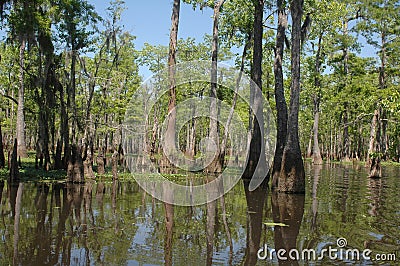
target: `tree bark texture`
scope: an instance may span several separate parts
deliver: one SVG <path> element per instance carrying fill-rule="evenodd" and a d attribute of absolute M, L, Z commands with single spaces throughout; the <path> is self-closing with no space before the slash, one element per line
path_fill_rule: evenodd
<path fill-rule="evenodd" d="M 313 136 L 313 127 L 312 130 L 311 130 L 308 143 L 307 148 L 306 158 L 311 158 L 312 154 L 312 150 Z"/>
<path fill-rule="evenodd" d="M 12 153 L 10 163 L 10 167 L 9 182 L 12 184 L 18 183 L 20 180 L 19 176 L 18 159 L 18 143 L 16 138 L 14 141 L 13 153 L 12 151 Z"/>
<path fill-rule="evenodd" d="M 371 123 L 370 135 L 369 148 L 368 150 L 366 166 L 369 167 L 369 177 L 377 178 L 381 177 L 381 168 L 380 164 L 381 160 L 381 156 L 380 151 L 381 153 L 380 138 L 380 129 L 379 125 L 380 121 L 380 109 L 378 106 L 374 112 L 374 114 Z"/>
<path fill-rule="evenodd" d="M 115 150 L 112 156 L 112 170 L 113 180 L 118 180 L 118 152 L 119 151 Z"/>
<path fill-rule="evenodd" d="M 342 159 L 345 161 L 349 161 L 350 159 L 349 155 L 350 151 L 349 142 L 349 135 L 348 128 L 349 130 L 348 119 L 348 104 L 346 100 L 343 104 L 344 108 L 343 119 L 344 126 L 343 131 L 343 150 Z M 348 49 L 347 45 L 344 45 L 343 50 L 343 62 L 344 80 L 345 84 L 343 85 L 346 87 L 348 82 L 347 80 L 347 76 L 349 72 L 349 64 L 348 66 L 349 56 Z M 346 18 L 343 23 L 343 28 L 344 34 L 347 38 L 348 34 L 348 21 Z"/>
<path fill-rule="evenodd" d="M 253 101 L 250 100 L 254 112 L 251 116 L 251 128 L 252 133 L 250 142 L 250 146 L 247 165 L 243 177 L 246 179 L 254 179 L 252 184 L 250 185 L 253 189 L 258 185 L 254 186 L 253 184 L 257 184 L 269 174 L 266 170 L 266 162 L 264 142 L 263 96 L 262 93 L 262 48 L 264 1 L 262 0 L 254 0 L 255 5 L 254 22 L 253 28 L 254 32 L 253 60 L 252 73 L 252 81 L 250 88 Z"/>
<path fill-rule="evenodd" d="M 283 6 L 284 2 L 283 0 L 277 0 L 278 12 L 278 26 L 276 38 L 275 56 L 274 63 L 275 87 L 275 99 L 277 111 L 277 137 L 276 146 L 273 165 L 272 178 L 272 188 L 276 188 L 278 184 L 278 181 L 280 173 L 283 154 L 283 151 L 285 146 L 287 134 L 287 125 L 288 113 L 286 101 L 284 91 L 284 81 L 282 65 L 283 56 L 284 52 L 285 38 L 285 33 L 287 26 L 287 15 Z"/>
<path fill-rule="evenodd" d="M 84 183 L 84 171 L 83 162 L 81 154 L 81 148 L 76 145 L 73 144 L 71 147 L 71 153 L 69 157 L 67 172 L 67 176 L 68 182 L 75 183 Z"/>
<path fill-rule="evenodd" d="M 164 149 L 171 151 L 176 149 L 176 145 L 175 141 L 176 135 L 176 112 L 175 108 L 176 104 L 176 80 L 175 76 L 176 70 L 175 71 L 176 61 L 177 43 L 179 22 L 180 4 L 180 0 L 174 0 L 173 4 L 171 20 L 170 40 L 169 45 L 169 54 L 168 58 L 169 74 L 169 93 L 168 114 L 168 118 L 167 127 L 165 135 L 165 143 Z"/>
<path fill-rule="evenodd" d="M 18 102 L 17 113 L 16 134 L 18 142 L 18 155 L 24 158 L 27 157 L 27 151 L 25 139 L 25 116 L 24 112 L 25 106 L 25 80 L 24 82 L 25 74 L 24 76 L 25 68 L 24 70 L 25 64 L 25 55 L 26 41 L 24 36 L 22 36 L 21 41 L 19 53 L 19 79 Z"/>
<path fill-rule="evenodd" d="M 86 147 L 85 151 L 83 164 L 84 168 L 84 174 L 85 178 L 90 179 L 94 179 L 95 177 L 95 175 L 93 171 L 93 155 L 94 151 L 93 142 L 90 141 L 88 145 L 86 145 L 87 149 Z"/>
<path fill-rule="evenodd" d="M 319 165 L 323 163 L 323 162 L 320 149 L 319 146 L 319 138 L 318 140 L 319 134 L 318 135 L 319 127 L 319 118 L 320 114 L 319 109 L 319 99 L 314 99 L 314 115 L 313 134 L 313 164 L 315 165 Z M 316 98 L 319 98 L 317 95 Z"/>
<path fill-rule="evenodd" d="M 218 76 L 217 72 L 218 56 L 218 43 L 219 41 L 218 36 L 219 32 L 218 29 L 220 10 L 225 0 L 221 0 L 214 5 L 213 25 L 212 48 L 211 82 L 210 93 L 210 122 L 209 137 L 214 143 L 209 145 L 208 149 L 207 147 L 208 152 L 216 154 L 213 160 L 207 167 L 207 172 L 216 173 L 220 173 L 223 167 L 224 157 L 220 151 L 219 135 L 218 120 L 218 113 L 219 115 L 218 106 L 218 92 L 217 94 L 218 86 L 217 82 Z M 215 147 L 215 151 L 212 150 L 212 147 Z"/>
<path fill-rule="evenodd" d="M 288 121 L 288 132 L 287 139 L 283 154 L 280 176 L 278 182 L 278 191 L 289 193 L 305 193 L 305 177 L 304 166 L 299 142 L 298 129 L 299 97 L 300 99 L 300 67 L 301 45 L 301 20 L 303 12 L 303 0 L 293 0 L 290 7 L 292 16 L 292 38 L 291 61 L 291 73 L 292 75 L 291 88 L 290 107 Z"/>
<path fill-rule="evenodd" d="M 97 165 L 97 173 L 100 175 L 104 175 L 105 173 L 105 164 L 103 150 L 104 149 L 100 148 L 99 151 L 96 161 Z"/>
<path fill-rule="evenodd" d="M 376 139 L 376 135 L 378 120 L 380 119 L 379 116 L 379 109 L 375 109 L 374 114 L 371 121 L 370 134 L 368 149 L 367 160 L 366 164 L 367 166 L 371 166 L 372 162 L 372 158 L 373 154 L 377 152 L 376 147 L 376 142 L 375 144 Z"/>
<path fill-rule="evenodd" d="M 4 153 L 3 138 L 1 126 L 0 124 L 0 169 L 5 167 L 5 158 Z"/>
<path fill-rule="evenodd" d="M 314 97 L 314 114 L 313 137 L 313 162 L 315 165 L 319 165 L 323 163 L 319 145 L 319 123 L 320 109 L 319 111 L 321 96 L 321 82 L 320 77 L 321 73 L 321 51 L 322 39 L 323 35 L 321 32 L 318 39 L 318 46 L 315 60 L 314 79 L 314 90 L 315 88 Z"/>

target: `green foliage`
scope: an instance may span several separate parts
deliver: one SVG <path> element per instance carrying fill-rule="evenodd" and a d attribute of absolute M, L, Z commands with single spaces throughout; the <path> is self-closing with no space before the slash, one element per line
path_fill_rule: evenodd
<path fill-rule="evenodd" d="M 19 54 L 20 38 L 26 38 L 29 46 L 25 52 L 25 109 L 28 144 L 34 149 L 39 134 L 38 119 L 41 111 L 48 115 L 48 129 L 53 147 L 60 136 L 61 124 L 61 107 L 68 102 L 67 88 L 71 87 L 72 77 L 76 78 L 76 102 L 79 138 L 88 130 L 97 138 L 97 145 L 102 146 L 106 139 L 110 145 L 119 135 L 129 101 L 141 82 L 139 67 L 146 67 L 154 74 L 167 67 L 168 46 L 145 43 L 139 52 L 135 46 L 135 36 L 125 30 L 121 22 L 122 15 L 126 8 L 122 0 L 111 1 L 106 11 L 107 17 L 100 18 L 91 4 L 84 0 L 30 1 L 16 1 L 7 3 L 2 23 L 8 38 L 0 44 L 0 96 L 1 110 L 0 119 L 6 143 L 10 143 L 15 133 L 16 107 L 14 101 L 18 95 L 19 79 Z M 385 110 L 389 143 L 389 157 L 395 159 L 398 153 L 400 126 L 400 93 L 398 89 L 400 70 L 399 18 L 399 5 L 393 0 L 386 1 L 378 0 L 364 2 L 338 1 L 305 1 L 304 19 L 308 13 L 312 21 L 302 55 L 302 92 L 300 112 L 300 136 L 303 150 L 307 147 L 313 122 L 314 99 L 316 95 L 320 97 L 320 138 L 325 154 L 334 147 L 339 153 L 343 146 L 344 113 L 348 114 L 348 123 L 352 151 L 359 150 L 365 157 L 372 114 L 377 103 Z M 225 2 L 221 9 L 219 25 L 219 60 L 241 65 L 242 49 L 249 43 L 244 60 L 244 72 L 250 75 L 253 52 L 251 47 L 254 21 L 254 1 L 233 0 Z M 276 27 L 276 1 L 265 1 L 263 47 L 263 91 L 275 113 L 275 102 L 273 98 L 274 78 L 273 74 Z M 206 34 L 201 41 L 190 38 L 177 40 L 177 63 L 211 59 L 212 36 Z M 189 84 L 181 84 L 177 89 L 177 104 L 191 97 L 209 96 L 209 84 L 205 82 L 193 82 Z M 151 130 L 157 118 L 159 123 L 167 116 L 168 95 L 164 95 L 149 114 L 148 125 Z M 226 84 L 227 77 L 220 77 L 224 86 L 218 87 L 218 98 L 231 105 L 234 93 L 229 88 L 235 84 Z M 362 35 L 374 48 L 379 57 L 369 58 L 360 57 L 361 46 L 358 35 Z M 290 85 L 290 53 L 286 51 L 284 57 L 284 85 L 287 96 Z M 235 111 L 246 124 L 249 118 L 248 107 L 243 99 L 238 99 Z M 194 9 L 214 8 L 216 1 L 188 0 L 183 2 L 192 5 Z M 198 131 L 196 141 L 206 136 L 209 120 L 201 118 L 197 121 Z M 383 53 L 385 56 L 385 87 L 380 86 L 379 79 Z M 187 143 L 186 134 L 190 125 L 186 125 L 179 134 L 182 147 Z M 71 76 L 71 49 L 77 58 L 75 73 Z M 320 65 L 319 73 L 315 68 L 318 48 Z M 167 84 L 166 77 L 159 77 L 158 84 Z M 49 69 L 54 69 L 54 77 L 45 75 Z M 285 9 L 289 8 L 290 1 L 284 1 Z M 45 83 L 46 78 L 52 79 L 49 85 Z M 67 120 L 71 123 L 72 117 L 70 112 Z M 287 34 L 289 40 L 290 28 L 289 24 Z M 316 78 L 321 85 L 316 86 Z M 64 93 L 62 102 L 60 91 Z M 349 69 L 346 74 L 345 63 Z M 347 58 L 343 58 L 346 50 Z"/>
<path fill-rule="evenodd" d="M 74 50 L 79 50 L 83 48 L 87 48 L 91 42 L 91 38 L 94 33 L 95 24 L 101 19 L 94 10 L 94 6 L 90 5 L 86 0 L 58 0 L 53 10 L 54 17 L 58 31 L 58 37 L 67 44 L 68 48 Z"/>

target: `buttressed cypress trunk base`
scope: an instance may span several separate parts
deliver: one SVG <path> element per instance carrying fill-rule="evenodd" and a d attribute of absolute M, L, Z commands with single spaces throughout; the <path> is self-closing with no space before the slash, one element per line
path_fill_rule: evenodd
<path fill-rule="evenodd" d="M 17 149 L 18 145 L 17 139 L 15 139 L 12 153 L 10 163 L 10 169 L 9 182 L 13 184 L 17 183 L 20 181 L 19 176 L 19 171 L 17 157 L 18 157 L 17 153 L 18 147 Z"/>
<path fill-rule="evenodd" d="M 68 182 L 75 183 L 84 183 L 84 169 L 82 157 L 80 148 L 76 145 L 72 145 L 71 148 L 71 153 L 70 158 L 68 163 L 67 174 Z"/>
<path fill-rule="evenodd" d="M 285 149 L 282 161 L 282 166 L 277 189 L 279 192 L 292 193 L 305 193 L 305 174 L 303 162 L 301 155 L 301 153 L 294 151 L 296 150 Z"/>
<path fill-rule="evenodd" d="M 371 164 L 369 177 L 372 178 L 380 178 L 382 177 L 382 173 L 380 159 L 378 156 L 378 158 L 374 158 L 371 160 Z"/>

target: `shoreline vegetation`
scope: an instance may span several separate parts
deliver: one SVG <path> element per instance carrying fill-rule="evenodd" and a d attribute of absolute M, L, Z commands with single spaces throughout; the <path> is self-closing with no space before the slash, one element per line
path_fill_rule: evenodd
<path fill-rule="evenodd" d="M 105 15 L 100 17 L 97 3 L 88 0 L 30 1 L 6 1 L 0 1 L 0 169 L 6 165 L 3 151 L 13 157 L 9 165 L 12 180 L 19 181 L 19 161 L 22 165 L 21 178 L 34 176 L 57 177 L 65 174 L 68 182 L 82 183 L 104 173 L 116 180 L 126 152 L 136 157 L 126 163 L 135 164 L 133 172 L 155 165 L 163 172 L 180 171 L 172 168 L 178 158 L 195 159 L 194 168 L 197 172 L 221 174 L 232 161 L 243 162 L 246 157 L 242 178 L 250 181 L 250 191 L 265 181 L 271 181 L 271 189 L 286 193 L 305 193 L 305 161 L 312 157 L 312 164 L 317 165 L 328 159 L 345 163 L 355 163 L 354 157 L 369 170 L 369 177 L 378 178 L 382 176 L 382 166 L 400 160 L 400 101 L 399 80 L 400 42 L 399 19 L 400 7 L 397 0 L 348 1 L 258 0 L 203 1 L 197 0 L 174 0 L 164 12 L 168 14 L 169 43 L 137 43 L 135 33 L 126 29 L 123 18 L 132 3 L 119 0 L 113 0 L 106 6 Z M 210 11 L 213 15 L 209 32 L 201 39 L 181 38 L 179 29 L 185 21 L 181 20 L 184 4 L 193 7 L 193 12 Z M 145 80 L 140 74 L 140 68 L 146 68 L 155 75 Z M 150 1 L 143 1 L 135 7 L 139 9 Z M 43 175 L 36 167 L 50 172 Z M 230 62 L 231 67 L 223 68 L 225 62 Z M 142 155 L 151 157 L 147 163 Z M 271 172 L 267 167 L 273 160 Z M 368 56 L 363 50 L 368 45 Z M 200 170 L 197 162 L 204 164 Z"/>
<path fill-rule="evenodd" d="M 19 167 L 20 179 L 21 182 L 68 182 L 66 170 L 54 170 L 46 171 L 40 168 L 35 168 L 34 152 L 28 151 L 28 158 L 21 158 Z M 98 182 L 111 181 L 113 180 L 112 165 L 108 163 L 105 168 L 105 174 L 97 174 L 97 165 L 92 166 L 95 173 L 95 177 L 94 181 Z M 138 173 L 130 173 L 129 170 L 122 166 L 119 166 L 118 179 L 120 181 L 131 181 L 138 177 L 140 178 L 142 175 Z M 365 161 L 351 160 L 353 161 L 345 161 L 323 160 L 323 165 L 335 164 L 344 165 L 353 165 L 359 167 L 363 167 L 367 169 L 365 166 Z M 178 179 L 187 177 L 187 174 L 162 174 L 170 180 L 180 181 Z M 4 168 L 0 169 L 0 180 L 7 180 L 9 177 L 9 170 L 7 166 Z M 391 166 L 392 167 L 400 167 L 400 163 L 392 161 L 386 161 L 381 163 L 383 167 Z M 304 158 L 304 164 L 312 164 L 312 158 Z M 203 173 L 193 174 L 201 179 L 204 175 Z M 107 154 L 107 159 L 111 161 L 112 154 Z M 9 160 L 6 156 L 6 162 Z M 143 175 L 143 179 L 147 176 Z"/>

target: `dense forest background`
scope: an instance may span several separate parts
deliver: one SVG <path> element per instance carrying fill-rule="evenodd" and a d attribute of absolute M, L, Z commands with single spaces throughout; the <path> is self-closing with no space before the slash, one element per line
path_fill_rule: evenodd
<path fill-rule="evenodd" d="M 303 158 L 311 158 L 315 164 L 321 164 L 323 160 L 348 161 L 361 160 L 373 165 L 382 161 L 400 162 L 400 25 L 400 3 L 394 0 L 358 1 L 251 1 L 237 0 L 215 1 L 190 0 L 182 1 L 196 9 L 212 8 L 214 12 L 214 28 L 201 40 L 179 39 L 174 43 L 178 30 L 176 22 L 178 1 L 174 0 L 170 46 L 145 44 L 142 50 L 135 49 L 135 33 L 125 31 L 120 17 L 125 8 L 123 1 L 118 0 L 110 2 L 106 17 L 100 17 L 93 6 L 84 0 L 45 0 L 23 1 L 0 1 L 2 37 L 0 41 L 0 130 L 2 149 L 9 155 L 16 137 L 18 145 L 18 156 L 25 158 L 29 151 L 35 151 L 37 166 L 46 169 L 69 169 L 71 181 L 80 181 L 94 176 L 92 165 L 101 163 L 103 157 L 110 153 L 121 156 L 122 130 L 127 106 L 133 94 L 141 85 L 143 78 L 139 74 L 139 67 L 144 66 L 155 73 L 172 64 L 196 60 L 227 61 L 253 78 L 262 91 L 277 118 L 279 147 L 279 136 L 284 136 L 286 143 L 290 143 L 291 122 L 296 121 L 294 90 L 299 83 L 298 114 L 298 142 Z M 211 82 L 211 89 L 203 84 L 174 91 L 174 101 L 179 102 L 191 95 L 200 96 L 207 95 L 225 101 L 251 125 L 248 108 L 230 90 Z M 199 119 L 187 124 L 178 135 L 186 155 L 194 157 L 200 152 L 197 147 L 201 138 L 208 134 L 217 134 L 223 144 L 225 131 L 206 119 Z M 171 109 L 171 94 L 158 104 L 149 121 L 148 139 L 144 140 L 145 148 L 155 154 L 159 153 L 160 123 Z M 366 58 L 360 55 L 365 41 L 375 49 L 375 55 Z M 301 72 L 298 80 L 292 67 L 297 54 L 301 63 Z M 75 164 L 83 164 L 84 172 L 76 174 Z M 227 143 L 222 155 L 229 154 L 232 143 Z M 4 156 L 0 156 L 0 168 L 7 164 Z M 279 124 L 286 119 L 284 127 Z"/>

